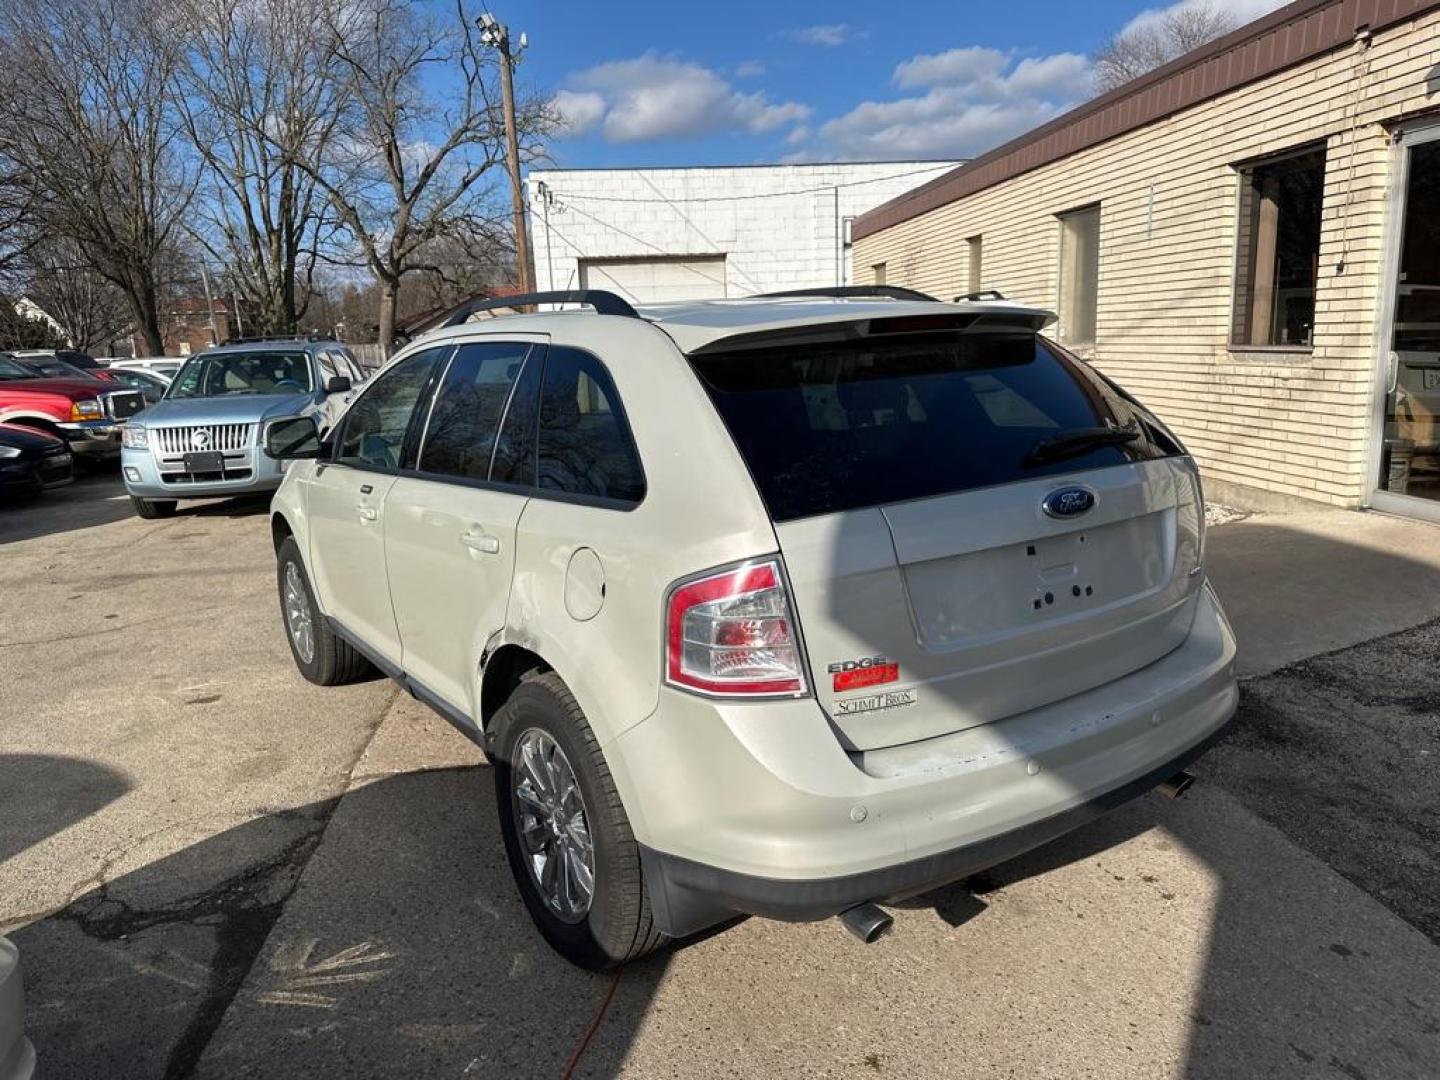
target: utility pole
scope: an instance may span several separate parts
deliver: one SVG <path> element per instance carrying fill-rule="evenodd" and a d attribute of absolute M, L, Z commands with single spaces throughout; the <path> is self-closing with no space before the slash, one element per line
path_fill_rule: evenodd
<path fill-rule="evenodd" d="M 518 47 L 512 52 L 508 28 L 499 22 L 488 11 L 478 17 L 481 41 L 497 50 L 500 57 L 500 69 L 507 148 L 507 162 L 511 188 L 514 238 L 517 264 L 518 285 L 523 292 L 534 292 L 521 181 L 513 86 L 513 68 L 528 43 L 525 34 L 520 35 Z"/>
<path fill-rule="evenodd" d="M 206 296 L 211 342 L 212 346 L 220 344 L 215 315 L 214 302 L 207 269 L 203 260 L 200 265 L 202 280 Z"/>

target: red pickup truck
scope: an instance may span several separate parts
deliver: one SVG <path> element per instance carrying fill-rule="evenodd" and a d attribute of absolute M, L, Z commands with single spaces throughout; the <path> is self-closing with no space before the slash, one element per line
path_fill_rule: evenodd
<path fill-rule="evenodd" d="M 32 427 L 65 438 L 74 453 L 93 461 L 118 458 L 120 451 L 120 431 L 124 421 L 145 407 L 143 394 L 117 384 L 113 387 L 95 380 L 40 377 L 5 354 L 0 354 L 0 422 Z"/>

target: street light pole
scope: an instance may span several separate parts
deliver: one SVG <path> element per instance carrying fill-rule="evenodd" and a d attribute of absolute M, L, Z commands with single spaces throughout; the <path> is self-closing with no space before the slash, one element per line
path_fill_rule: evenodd
<path fill-rule="evenodd" d="M 495 48 L 500 55 L 500 69 L 507 151 L 507 163 L 511 189 L 514 239 L 516 255 L 518 284 L 522 292 L 534 292 L 521 181 L 513 86 L 513 67 L 527 43 L 525 35 L 521 35 L 518 49 L 512 53 L 508 29 L 487 12 L 477 17 L 482 42 Z"/>

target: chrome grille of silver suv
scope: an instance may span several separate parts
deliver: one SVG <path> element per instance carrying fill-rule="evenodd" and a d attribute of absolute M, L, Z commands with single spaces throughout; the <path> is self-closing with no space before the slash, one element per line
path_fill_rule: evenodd
<path fill-rule="evenodd" d="M 249 448 L 253 437 L 254 425 L 243 423 L 195 425 L 153 428 L 152 435 L 157 449 L 163 454 L 179 454 L 191 451 L 202 450 L 235 451 Z M 203 437 L 197 441 L 196 434 L 203 433 Z"/>

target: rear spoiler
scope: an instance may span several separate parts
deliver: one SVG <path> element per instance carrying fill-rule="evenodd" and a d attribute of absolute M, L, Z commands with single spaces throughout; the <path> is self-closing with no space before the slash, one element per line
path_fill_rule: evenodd
<path fill-rule="evenodd" d="M 997 305 L 986 311 L 958 311 L 948 307 L 893 315 L 871 315 L 862 319 L 846 318 L 840 315 L 831 320 L 809 322 L 795 326 L 784 326 L 719 338 L 693 350 L 692 355 L 772 347 L 782 344 L 794 345 L 852 340 L 868 337 L 883 337 L 942 332 L 977 333 L 1038 333 L 1057 319 L 1055 313 L 1043 310 L 1018 307 L 1007 309 Z"/>

